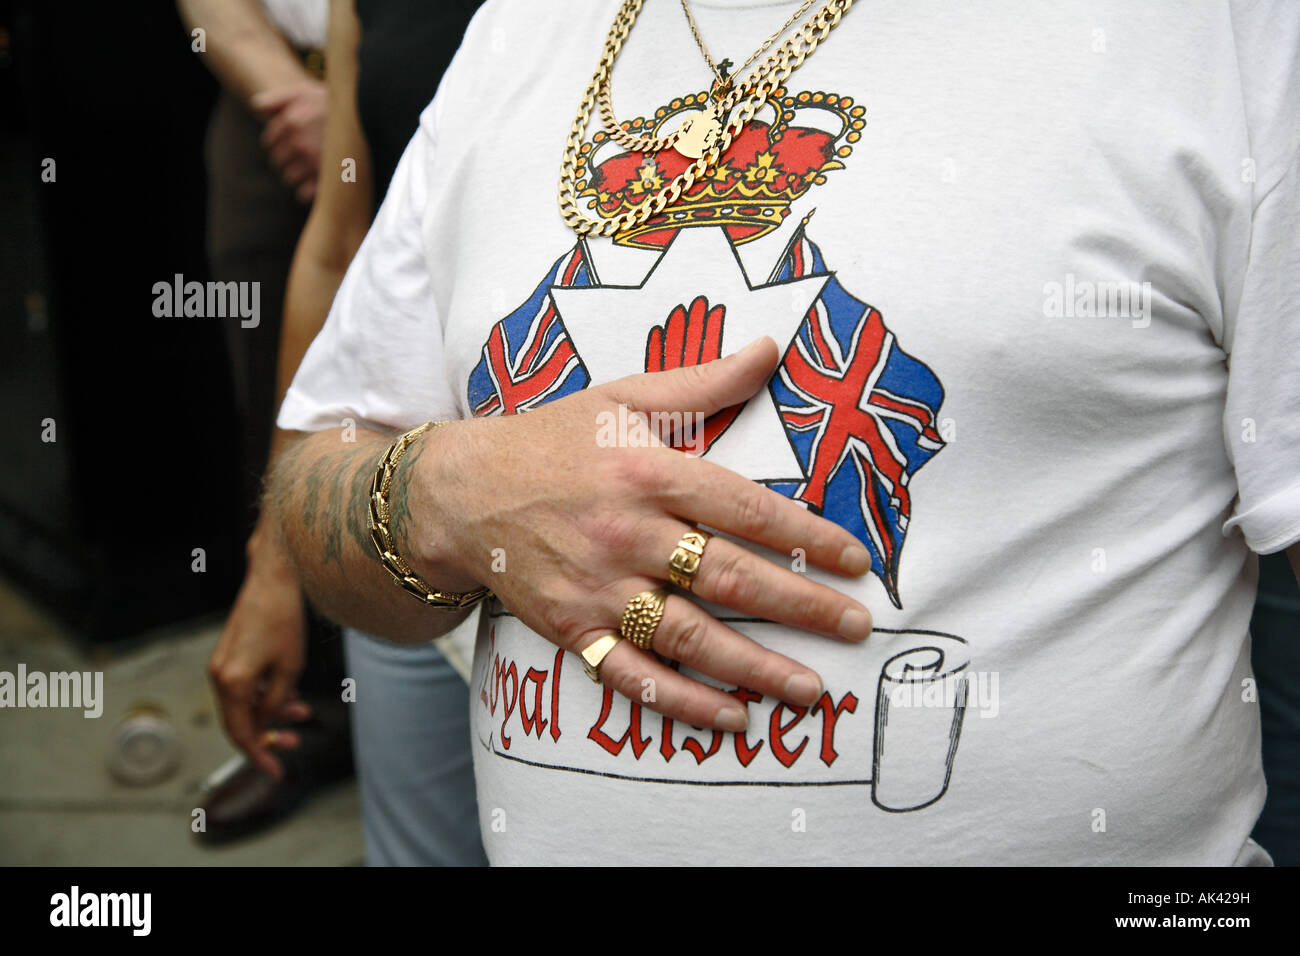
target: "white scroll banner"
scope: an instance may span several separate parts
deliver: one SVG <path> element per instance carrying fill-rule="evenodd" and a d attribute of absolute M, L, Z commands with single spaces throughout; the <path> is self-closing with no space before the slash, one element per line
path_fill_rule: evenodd
<path fill-rule="evenodd" d="M 471 684 L 473 733 L 489 755 L 559 772 L 591 774 L 657 784 L 695 786 L 864 786 L 879 810 L 897 812 L 921 809 L 939 799 L 960 768 L 955 766 L 967 697 L 969 649 L 964 638 L 935 631 L 876 629 L 865 644 L 845 644 L 760 621 L 728 619 L 727 623 L 765 646 L 814 667 L 824 678 L 827 690 L 813 707 L 795 707 L 739 687 L 723 686 L 747 707 L 750 728 L 735 735 L 694 728 L 662 716 L 641 700 L 630 700 L 586 678 L 579 659 L 542 640 L 514 617 L 499 610 L 487 618 L 476 648 Z M 718 685 L 683 667 L 682 673 Z"/>
<path fill-rule="evenodd" d="M 968 681 L 965 661 L 955 667 L 947 666 L 944 651 L 935 645 L 900 652 L 886 663 L 881 673 L 876 701 L 875 741 L 872 776 L 872 802 L 889 811 L 916 810 L 932 803 L 946 792 L 961 731 L 967 700 Z"/>

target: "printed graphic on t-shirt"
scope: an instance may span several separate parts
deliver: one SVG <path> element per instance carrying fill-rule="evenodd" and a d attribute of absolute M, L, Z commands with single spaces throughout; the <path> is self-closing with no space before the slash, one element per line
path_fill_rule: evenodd
<path fill-rule="evenodd" d="M 766 275 L 750 276 L 735 249 L 782 226 L 793 203 L 843 165 L 865 121 L 862 107 L 835 94 L 778 91 L 710 171 L 672 207 L 613 241 L 661 253 L 637 285 L 603 284 L 585 240 L 560 256 L 526 302 L 493 326 L 466 386 L 473 415 L 512 414 L 625 375 L 712 361 L 767 333 L 785 350 L 765 393 L 707 419 L 702 455 L 797 501 L 854 533 L 871 554 L 872 571 L 895 606 L 903 607 L 899 571 L 912 506 L 912 478 L 944 445 L 936 426 L 945 390 L 931 368 L 901 348 L 879 311 L 843 287 L 809 233 L 811 213 L 798 223 Z M 756 743 L 736 735 L 733 761 L 704 762 L 720 754 L 721 733 L 707 744 L 606 690 L 599 714 L 583 715 L 589 744 L 633 767 L 592 765 L 592 754 L 563 756 L 556 747 L 563 733 L 559 720 L 563 652 L 535 661 L 536 644 L 515 640 L 515 630 L 531 635 L 512 615 L 494 614 L 489 652 L 477 675 L 481 705 L 493 720 L 484 745 L 502 755 L 564 770 L 564 760 L 616 775 L 659 780 L 642 759 L 652 747 L 642 724 L 659 721 L 657 753 L 666 766 L 678 752 L 693 755 L 696 771 L 672 782 L 790 783 L 781 773 L 819 762 L 820 771 L 798 775 L 804 783 L 871 784 L 876 804 L 890 810 L 916 809 L 939 799 L 948 784 L 967 700 L 969 655 L 963 638 L 934 632 L 881 632 L 872 653 L 854 657 L 852 689 L 829 692 L 811 708 L 789 708 L 740 687 L 730 691 L 755 710 L 771 707 L 767 730 Z M 651 154 L 624 151 L 600 132 L 583 147 L 580 192 L 602 216 L 612 216 L 641 202 L 692 162 L 671 149 Z M 677 100 L 632 125 L 632 132 L 670 130 L 679 115 L 705 101 L 704 93 Z M 736 620 L 715 609 L 724 620 L 770 647 L 766 622 Z M 798 723 L 820 716 L 820 747 L 799 740 Z M 564 683 L 586 677 L 570 666 Z M 858 706 L 875 694 L 875 708 Z M 615 721 L 627 731 L 611 737 Z"/>

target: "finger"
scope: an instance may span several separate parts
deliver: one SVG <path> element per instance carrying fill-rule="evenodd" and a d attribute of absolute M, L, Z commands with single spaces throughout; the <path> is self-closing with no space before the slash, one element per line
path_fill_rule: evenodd
<path fill-rule="evenodd" d="M 267 122 L 260 137 L 260 141 L 263 147 L 269 151 L 279 144 L 288 140 L 292 131 L 292 126 L 283 113 L 276 113 Z"/>
<path fill-rule="evenodd" d="M 715 536 L 707 542 L 690 592 L 703 599 L 748 615 L 851 641 L 865 640 L 871 632 L 871 616 L 861 603 L 834 589 L 772 562 L 723 537 Z M 669 555 L 686 527 L 672 523 L 654 535 L 661 543 L 659 547 L 638 553 L 649 555 L 662 554 L 662 558 L 649 558 L 648 565 L 637 569 L 651 578 L 666 576 Z"/>
<path fill-rule="evenodd" d="M 258 743 L 258 725 L 254 700 L 257 682 L 253 674 L 231 669 L 210 666 L 210 672 L 224 729 L 234 745 L 248 756 L 254 764 L 278 777 L 280 769 L 278 761 L 267 761 L 267 755 Z"/>
<path fill-rule="evenodd" d="M 282 773 L 282 768 L 278 760 L 271 756 L 261 744 L 253 705 L 250 697 L 242 699 L 223 700 L 222 705 L 223 724 L 230 739 L 255 765 L 279 779 Z"/>
<path fill-rule="evenodd" d="M 282 729 L 271 729 L 263 732 L 259 739 L 259 746 L 265 750 L 294 750 L 301 746 L 302 740 L 301 735 L 294 731 Z"/>
<path fill-rule="evenodd" d="M 285 773 L 284 764 L 271 748 L 260 748 L 249 754 L 250 759 L 257 767 L 277 780 L 283 780 Z"/>
<path fill-rule="evenodd" d="M 706 600 L 760 618 L 855 642 L 868 639 L 872 628 L 872 617 L 864 605 L 834 589 L 787 568 L 781 567 L 724 538 L 714 537 L 706 547 L 707 561 L 702 559 L 699 571 L 692 584 L 691 592 Z"/>
<path fill-rule="evenodd" d="M 594 391 L 605 398 L 641 411 L 670 411 L 701 412 L 707 415 L 747 400 L 766 384 L 781 357 L 775 343 L 769 336 L 762 336 L 737 353 L 703 365 L 681 367 L 659 373 L 631 375 L 597 387 Z"/>
<path fill-rule="evenodd" d="M 280 172 L 281 179 L 288 187 L 295 188 L 304 182 L 309 181 L 313 178 L 312 168 L 309 163 L 300 159 L 293 159 L 284 165 Z"/>
<path fill-rule="evenodd" d="M 654 711 L 698 727 L 714 728 L 726 731 L 741 731 L 747 726 L 747 712 L 733 697 L 718 689 L 684 676 L 638 649 L 627 640 L 620 640 L 602 661 L 599 671 L 601 682 L 622 695 Z M 584 647 L 610 630 L 606 628 L 590 631 L 577 646 Z M 651 687 L 654 693 L 646 694 Z"/>
<path fill-rule="evenodd" d="M 856 537 L 836 523 L 814 513 L 795 501 L 713 462 L 698 458 L 665 457 L 666 466 L 654 473 L 660 477 L 659 487 L 648 489 L 649 496 L 665 510 L 689 522 L 698 523 L 792 556 L 798 548 L 810 564 L 846 576 L 861 576 L 871 569 L 869 552 Z"/>
<path fill-rule="evenodd" d="M 313 713 L 311 706 L 302 700 L 295 699 L 286 702 L 272 718 L 277 722 L 300 722 L 308 720 L 312 717 Z"/>
<path fill-rule="evenodd" d="M 296 188 L 295 195 L 298 201 L 304 205 L 309 205 L 313 202 L 317 189 L 317 179 L 314 177 L 303 182 Z"/>
<path fill-rule="evenodd" d="M 298 669 L 291 666 L 279 666 L 272 672 L 259 702 L 258 711 L 264 722 L 268 720 L 274 715 L 291 699 L 294 684 L 298 676 Z"/>
<path fill-rule="evenodd" d="M 269 164 L 283 177 L 284 170 L 300 159 L 290 140 L 286 138 L 271 146 L 267 152 Z"/>
<path fill-rule="evenodd" d="M 268 151 L 267 159 L 270 165 L 283 179 L 285 170 L 298 159 L 289 141 L 283 141 Z"/>
<path fill-rule="evenodd" d="M 655 651 L 722 682 L 798 705 L 811 706 L 824 691 L 823 681 L 817 673 L 789 657 L 770 650 L 716 619 L 686 597 L 671 593 L 665 602 L 663 616 L 655 630 L 652 645 Z M 621 617 L 623 608 L 610 610 Z M 646 589 L 658 586 L 648 582 Z"/>

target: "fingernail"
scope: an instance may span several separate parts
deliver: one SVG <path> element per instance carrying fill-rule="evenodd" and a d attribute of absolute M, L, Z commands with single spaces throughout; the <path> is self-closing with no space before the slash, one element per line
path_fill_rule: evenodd
<path fill-rule="evenodd" d="M 743 348 L 738 354 L 741 356 L 747 356 L 755 352 L 762 344 L 767 336 L 761 336 Z"/>
<path fill-rule="evenodd" d="M 808 674 L 797 674 L 790 677 L 785 683 L 783 695 L 786 700 L 806 706 L 810 706 L 820 698 L 823 692 L 823 686 L 819 676 Z"/>
<path fill-rule="evenodd" d="M 870 567 L 870 557 L 866 548 L 857 544 L 844 547 L 839 560 L 840 569 L 846 573 L 857 576 L 864 574 Z"/>
<path fill-rule="evenodd" d="M 717 714 L 715 718 L 715 725 L 722 730 L 733 732 L 737 732 L 745 730 L 747 726 L 747 712 L 743 709 L 732 707 L 724 707 Z"/>
<path fill-rule="evenodd" d="M 871 634 L 871 617 L 866 611 L 850 608 L 844 612 L 840 622 L 838 632 L 841 636 L 851 640 L 864 640 Z"/>

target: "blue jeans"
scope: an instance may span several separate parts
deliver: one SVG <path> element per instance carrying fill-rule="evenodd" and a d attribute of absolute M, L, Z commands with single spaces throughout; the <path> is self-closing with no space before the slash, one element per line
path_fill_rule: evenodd
<path fill-rule="evenodd" d="M 1300 590 L 1286 556 L 1280 553 L 1260 558 L 1260 585 L 1251 624 L 1253 668 L 1258 684 L 1261 711 L 1263 763 L 1268 790 L 1267 802 L 1251 836 L 1271 853 L 1277 866 L 1300 866 Z"/>
<path fill-rule="evenodd" d="M 487 859 L 481 842 L 470 745 L 469 692 L 464 680 L 432 644 L 401 645 L 374 638 L 353 629 L 344 629 L 347 674 L 356 680 L 356 700 L 352 705 L 352 731 L 361 802 L 366 864 L 378 866 L 487 865 Z"/>

